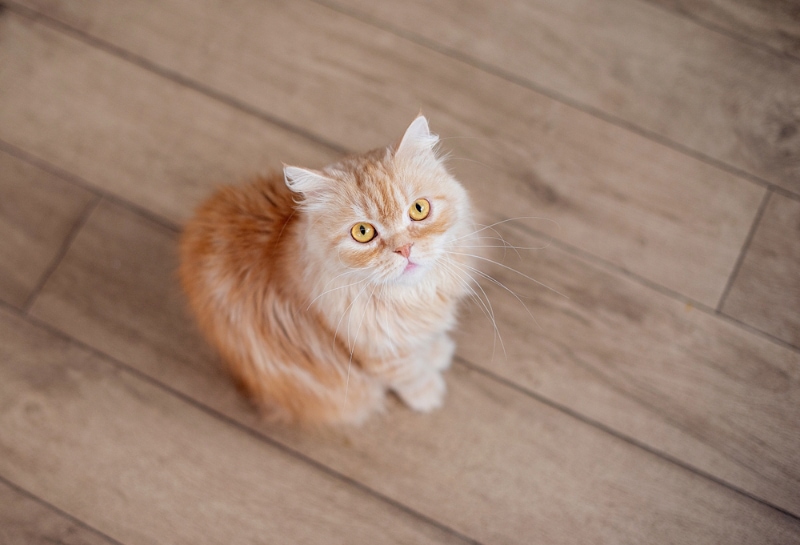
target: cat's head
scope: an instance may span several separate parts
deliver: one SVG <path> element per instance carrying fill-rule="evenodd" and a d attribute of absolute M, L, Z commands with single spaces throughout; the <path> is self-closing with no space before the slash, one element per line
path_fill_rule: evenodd
<path fill-rule="evenodd" d="M 300 213 L 304 214 L 309 235 L 304 245 L 333 272 L 348 273 L 349 278 L 368 279 L 379 284 L 413 284 L 422 280 L 436 267 L 443 267 L 454 244 L 472 230 L 470 206 L 466 191 L 448 172 L 434 150 L 439 138 L 430 132 L 426 118 L 420 115 L 413 121 L 396 147 L 383 148 L 345 159 L 320 170 L 311 170 L 290 166 L 284 168 L 286 185 L 299 196 Z"/>

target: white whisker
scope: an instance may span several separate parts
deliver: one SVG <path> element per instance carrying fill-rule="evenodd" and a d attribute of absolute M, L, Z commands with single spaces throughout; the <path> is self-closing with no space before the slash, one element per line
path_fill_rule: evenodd
<path fill-rule="evenodd" d="M 513 268 L 498 262 L 494 260 L 473 254 L 459 252 L 447 251 L 447 253 L 471 257 L 492 263 L 515 273 L 561 296 L 569 301 L 569 297 L 539 281 Z"/>
<path fill-rule="evenodd" d="M 366 288 L 369 284 L 365 284 L 357 294 L 350 302 L 342 314 L 342 315 L 337 323 L 334 334 L 333 339 L 333 346 L 335 349 L 335 344 L 338 333 L 339 328 L 344 317 Z"/>
<path fill-rule="evenodd" d="M 461 245 L 460 248 L 498 248 L 520 250 L 539 250 L 546 249 L 551 245 L 549 244 L 545 246 L 535 247 L 524 247 L 507 244 L 508 245 Z"/>
<path fill-rule="evenodd" d="M 508 222 L 529 219 L 539 220 L 551 222 L 557 226 L 560 231 L 561 227 L 560 224 L 554 220 L 548 218 L 533 216 L 526 216 L 520 217 L 508 218 L 494 223 L 489 225 L 483 226 L 479 229 L 467 234 L 457 238 L 454 241 L 462 239 L 481 232 L 491 228 Z M 482 225 L 481 223 L 476 225 Z"/>
<path fill-rule="evenodd" d="M 362 313 L 361 319 L 357 328 L 355 337 L 351 346 L 350 354 L 347 371 L 346 381 L 346 385 L 343 404 L 346 404 L 349 390 L 349 381 L 354 351 L 363 323 L 363 321 L 368 310 L 369 304 L 374 294 L 376 288 L 379 284 L 374 284 L 372 290 Z M 349 327 L 348 329 L 348 338 L 349 336 Z"/>
<path fill-rule="evenodd" d="M 468 268 L 477 274 L 483 277 L 499 286 L 514 296 L 523 307 L 532 319 L 537 326 L 542 329 L 540 325 L 530 310 L 516 293 L 501 282 L 490 275 L 468 265 L 464 264 L 464 266 Z"/>
<path fill-rule="evenodd" d="M 474 279 L 465 271 L 463 271 L 468 280 L 462 283 L 470 292 L 471 297 L 479 303 L 479 307 L 487 317 L 492 325 L 494 330 L 492 356 L 491 361 L 493 361 L 496 348 L 497 340 L 499 339 L 505 357 L 507 357 L 504 343 L 497 324 L 493 308 L 487 294 L 480 285 L 476 283 L 486 299 L 486 303 L 481 299 L 478 293 L 470 286 L 470 282 L 474 282 Z M 446 258 L 453 270 L 463 282 L 461 266 L 463 265 L 449 258 Z"/>
<path fill-rule="evenodd" d="M 366 278 L 356 282 L 332 288 L 325 291 L 316 296 L 309 304 L 306 309 L 307 311 L 313 304 L 313 303 L 326 294 L 337 290 L 344 289 L 349 287 L 354 286 L 366 281 Z M 353 271 L 346 271 L 346 273 L 339 274 L 336 278 L 338 278 L 344 274 L 349 273 L 353 273 Z M 336 280 L 334 278 L 326 283 L 326 287 L 332 280 Z"/>

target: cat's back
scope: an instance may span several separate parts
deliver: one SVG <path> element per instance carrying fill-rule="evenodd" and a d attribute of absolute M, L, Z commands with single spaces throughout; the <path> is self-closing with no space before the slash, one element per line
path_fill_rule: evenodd
<path fill-rule="evenodd" d="M 230 294 L 256 286 L 265 286 L 278 272 L 279 264 L 286 252 L 284 243 L 292 227 L 296 205 L 280 174 L 259 177 L 248 184 L 221 187 L 197 209 L 191 220 L 185 225 L 180 243 L 181 264 L 179 272 L 181 281 L 191 299 L 214 292 Z"/>

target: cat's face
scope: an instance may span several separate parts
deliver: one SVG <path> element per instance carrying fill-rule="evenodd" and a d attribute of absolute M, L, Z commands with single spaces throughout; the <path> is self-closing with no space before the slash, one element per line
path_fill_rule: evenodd
<path fill-rule="evenodd" d="M 306 243 L 331 272 L 342 273 L 355 280 L 367 279 L 376 284 L 413 284 L 424 280 L 435 267 L 447 267 L 448 252 L 456 250 L 454 244 L 471 231 L 470 207 L 465 190 L 446 170 L 432 150 L 437 138 L 429 132 L 425 118 L 419 117 L 409 128 L 397 149 L 378 150 L 340 162 L 317 172 L 286 167 L 287 182 L 294 191 L 300 189 L 304 196 L 303 212 L 309 215 L 310 230 L 314 239 Z"/>

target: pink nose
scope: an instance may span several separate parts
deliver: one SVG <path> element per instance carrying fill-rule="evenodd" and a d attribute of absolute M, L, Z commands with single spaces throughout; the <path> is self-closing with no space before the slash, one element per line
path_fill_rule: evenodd
<path fill-rule="evenodd" d="M 401 254 L 404 258 L 408 259 L 410 254 L 411 248 L 413 244 L 414 243 L 409 243 L 395 249 L 395 253 Z"/>

